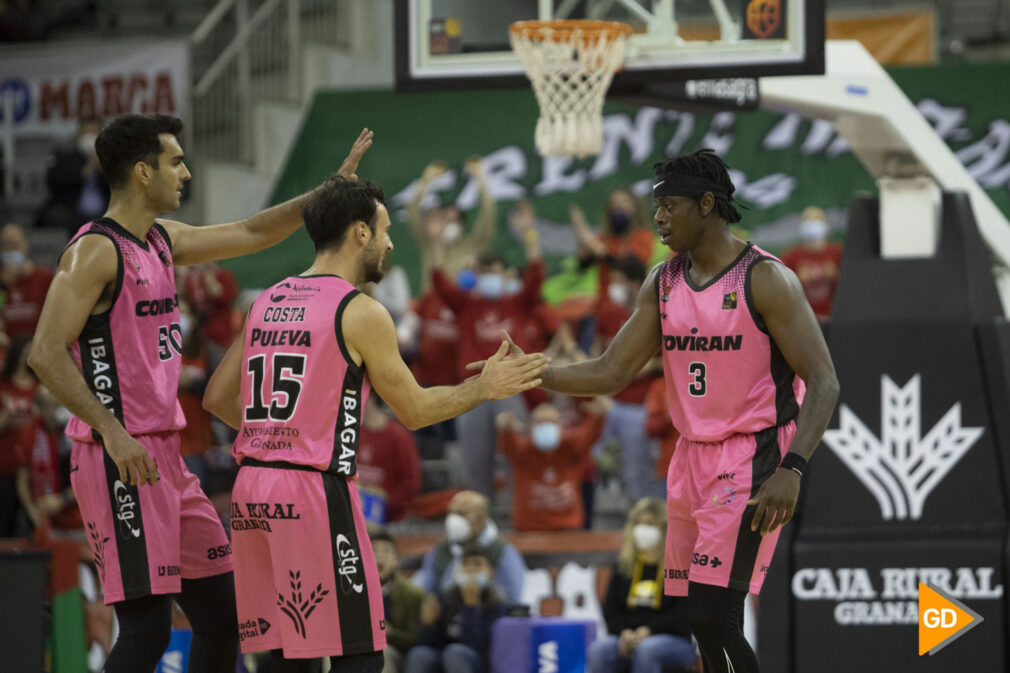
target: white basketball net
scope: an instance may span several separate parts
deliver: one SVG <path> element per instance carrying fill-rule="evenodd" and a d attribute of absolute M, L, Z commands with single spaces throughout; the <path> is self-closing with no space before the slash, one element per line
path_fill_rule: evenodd
<path fill-rule="evenodd" d="M 557 37 L 569 31 L 556 31 L 548 25 L 527 31 L 510 31 L 511 46 L 531 81 L 541 112 L 535 131 L 535 146 L 541 155 L 581 157 L 598 153 L 602 147 L 602 108 L 605 95 L 615 72 L 624 59 L 627 33 L 617 29 L 588 33 L 576 28 L 567 37 Z"/>

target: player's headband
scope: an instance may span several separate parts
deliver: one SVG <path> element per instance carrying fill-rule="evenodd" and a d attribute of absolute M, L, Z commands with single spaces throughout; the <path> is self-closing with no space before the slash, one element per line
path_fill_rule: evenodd
<path fill-rule="evenodd" d="M 715 198 L 731 200 L 725 189 L 713 182 L 704 178 L 696 176 L 676 173 L 661 173 L 656 176 L 653 186 L 653 198 L 672 196 L 701 197 L 707 192 L 711 192 Z"/>

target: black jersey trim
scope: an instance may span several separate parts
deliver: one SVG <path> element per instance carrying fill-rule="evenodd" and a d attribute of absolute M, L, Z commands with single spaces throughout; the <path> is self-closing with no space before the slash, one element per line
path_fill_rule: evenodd
<path fill-rule="evenodd" d="M 58 266 L 64 255 L 84 237 L 90 235 L 104 236 L 112 242 L 117 255 L 117 268 L 115 285 L 110 307 L 103 312 L 89 315 L 85 327 L 99 328 L 108 322 L 109 316 L 121 293 L 124 277 L 124 262 L 122 252 L 115 238 L 110 232 L 99 229 L 93 229 L 80 235 L 68 244 L 66 248 L 62 251 L 56 265 Z M 107 226 L 103 223 L 98 226 Z M 98 224 L 97 220 L 92 224 Z"/>
<path fill-rule="evenodd" d="M 343 334 L 342 325 L 342 321 L 343 315 L 350 301 L 361 293 L 356 289 L 351 289 L 341 300 L 336 310 L 334 323 L 336 339 L 341 352 L 345 359 L 348 368 L 360 374 L 364 369 L 364 361 L 360 365 L 355 363 L 350 354 Z"/>
<path fill-rule="evenodd" d="M 744 292 L 747 307 L 756 327 L 762 332 L 767 335 L 769 334 L 767 327 L 761 315 L 753 301 L 752 284 L 752 273 L 754 269 L 759 263 L 767 261 L 772 262 L 777 261 L 769 256 L 760 255 L 753 260 L 745 273 Z"/>
<path fill-rule="evenodd" d="M 683 277 L 689 288 L 697 292 L 704 291 L 716 283 L 731 270 L 739 264 L 743 259 L 753 248 L 753 244 L 747 242 L 744 248 L 733 261 L 711 279 L 702 285 L 697 285 L 692 279 L 690 275 L 689 270 L 692 264 L 690 256 L 685 257 L 685 262 L 682 266 Z"/>
<path fill-rule="evenodd" d="M 171 238 L 167 231 L 162 224 L 156 221 L 152 227 L 157 230 L 161 235 L 165 241 L 168 247 L 170 253 L 173 252 L 174 246 Z"/>
<path fill-rule="evenodd" d="M 364 370 L 348 368 L 338 390 L 337 407 L 334 412 L 335 417 L 332 454 L 327 472 L 349 477 L 357 473 L 356 459 L 359 447 L 361 424 L 364 402 Z"/>
<path fill-rule="evenodd" d="M 136 244 L 144 250 L 149 252 L 149 246 L 146 240 L 141 240 L 135 235 L 112 218 L 106 217 L 101 217 L 93 221 L 97 224 L 108 227 Z M 151 226 L 157 226 L 156 221 Z"/>
<path fill-rule="evenodd" d="M 103 456 L 103 462 L 115 533 L 110 535 L 116 546 L 119 572 L 125 600 L 143 597 L 152 594 L 151 579 L 151 572 L 147 547 L 147 532 L 144 526 L 141 500 L 139 496 L 139 487 L 122 482 L 119 477 L 119 469 L 106 450 L 103 441 L 100 445 Z M 178 572 L 178 567 L 159 566 L 157 570 L 158 576 L 169 576 Z"/>

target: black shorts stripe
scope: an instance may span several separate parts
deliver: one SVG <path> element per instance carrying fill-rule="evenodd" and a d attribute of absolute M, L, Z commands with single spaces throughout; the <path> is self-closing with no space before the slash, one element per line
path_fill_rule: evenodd
<path fill-rule="evenodd" d="M 119 571 L 122 581 L 125 600 L 151 595 L 150 571 L 146 540 L 147 532 L 144 528 L 138 487 L 123 483 L 119 477 L 119 471 L 115 463 L 108 454 L 102 444 L 107 486 L 110 499 L 115 535 L 109 536 L 115 541 L 118 558 Z M 163 566 L 158 568 L 159 573 L 177 573 L 179 568 L 168 568 Z"/>
<path fill-rule="evenodd" d="M 751 524 L 757 505 L 751 505 L 744 509 L 737 536 L 728 588 L 748 592 L 762 538 L 760 531 L 751 531 Z M 747 500 L 754 496 L 765 481 L 774 473 L 781 461 L 781 456 L 778 438 L 778 427 L 773 426 L 754 434 L 756 445 L 752 463 L 752 482 L 750 491 L 747 495 Z"/>
<path fill-rule="evenodd" d="M 329 474 L 322 475 L 329 519 L 338 609 L 340 628 L 340 637 L 344 654 L 356 654 L 375 651 L 372 626 L 373 617 L 370 612 L 369 589 L 365 576 L 361 546 L 362 542 L 358 538 L 353 516 L 350 492 L 345 478 Z"/>

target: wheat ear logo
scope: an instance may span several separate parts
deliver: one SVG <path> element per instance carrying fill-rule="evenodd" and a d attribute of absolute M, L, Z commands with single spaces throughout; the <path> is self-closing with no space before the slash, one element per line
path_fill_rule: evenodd
<path fill-rule="evenodd" d="M 99 571 L 102 581 L 105 582 L 104 544 L 109 541 L 109 537 L 103 537 L 93 522 L 87 522 L 87 526 L 88 536 L 91 543 L 94 562 Z"/>
<path fill-rule="evenodd" d="M 886 375 L 881 375 L 881 437 L 875 436 L 847 405 L 840 406 L 840 429 L 826 431 L 822 440 L 846 465 L 877 499 L 884 520 L 921 519 L 925 502 L 931 492 L 983 434 L 984 428 L 961 426 L 961 402 L 956 402 L 930 430 L 924 438 L 921 433 L 921 377 L 917 373 L 902 388 Z"/>
<path fill-rule="evenodd" d="M 277 603 L 279 608 L 292 620 L 296 633 L 304 639 L 306 635 L 305 622 L 325 596 L 329 594 L 329 590 L 324 590 L 320 583 L 303 601 L 302 586 L 300 571 L 289 571 L 291 594 L 290 599 L 279 593 Z"/>

